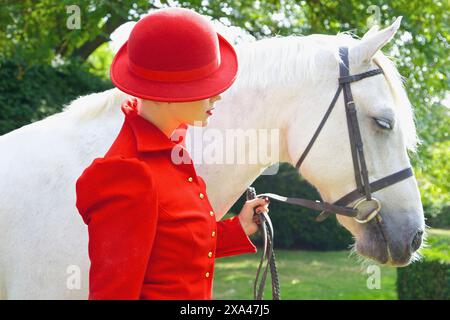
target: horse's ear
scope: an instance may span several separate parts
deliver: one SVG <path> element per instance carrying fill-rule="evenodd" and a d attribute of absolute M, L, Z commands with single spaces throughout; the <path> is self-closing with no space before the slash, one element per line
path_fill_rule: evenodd
<path fill-rule="evenodd" d="M 366 39 L 372 35 L 379 31 L 379 25 L 373 25 L 364 35 L 361 40 L 365 40 Z"/>
<path fill-rule="evenodd" d="M 372 27 L 354 47 L 350 48 L 350 57 L 356 64 L 360 64 L 369 62 L 379 49 L 381 49 L 384 45 L 390 41 L 397 31 L 400 25 L 402 17 L 400 15 L 390 26 L 380 31 L 372 30 L 376 27 Z"/>
<path fill-rule="evenodd" d="M 117 53 L 122 46 L 128 39 L 131 32 L 133 28 L 137 22 L 133 21 L 128 21 L 117 28 L 111 33 L 110 38 L 111 39 L 110 46 L 114 53 L 115 54 Z"/>

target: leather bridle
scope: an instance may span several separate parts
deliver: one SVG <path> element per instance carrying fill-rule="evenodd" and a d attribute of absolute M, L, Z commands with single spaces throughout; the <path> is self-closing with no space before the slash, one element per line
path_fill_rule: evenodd
<path fill-rule="evenodd" d="M 324 116 L 307 146 L 301 155 L 295 166 L 298 171 L 326 122 L 342 91 L 343 93 L 352 158 L 356 184 L 356 189 L 342 197 L 332 204 L 324 202 L 298 198 L 286 197 L 271 193 L 257 194 L 252 187 L 247 190 L 247 200 L 256 197 L 268 197 L 278 201 L 323 211 L 316 217 L 316 221 L 323 221 L 332 213 L 352 217 L 359 223 L 366 223 L 375 218 L 378 224 L 382 221 L 380 214 L 381 202 L 372 196 L 372 193 L 388 187 L 413 176 L 413 172 L 411 167 L 399 171 L 373 182 L 369 182 L 369 176 L 365 159 L 362 138 L 358 122 L 356 108 L 353 98 L 350 83 L 383 73 L 381 68 L 375 69 L 355 75 L 349 75 L 349 60 L 347 47 L 339 47 L 339 53 L 342 61 L 339 65 L 340 76 L 338 80 L 339 85 L 333 98 Z M 264 241 L 264 250 L 255 280 L 254 297 L 257 301 L 262 299 L 268 266 L 270 266 L 272 281 L 272 294 L 274 300 L 280 300 L 280 291 L 273 247 L 273 227 L 269 216 L 265 213 L 260 215 L 262 236 Z M 261 267 L 265 257 L 267 258 L 267 264 L 258 289 L 257 284 Z M 355 202 L 352 207 L 346 207 L 353 202 Z"/>

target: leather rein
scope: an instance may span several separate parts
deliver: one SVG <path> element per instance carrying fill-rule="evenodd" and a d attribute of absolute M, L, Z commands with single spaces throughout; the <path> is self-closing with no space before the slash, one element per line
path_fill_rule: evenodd
<path fill-rule="evenodd" d="M 357 118 L 357 113 L 351 90 L 350 83 L 383 73 L 381 68 L 376 69 L 354 75 L 349 75 L 349 60 L 347 47 L 339 47 L 339 53 L 342 61 L 339 65 L 340 76 L 338 80 L 338 88 L 324 116 L 307 146 L 295 166 L 298 171 L 325 124 L 342 91 L 343 93 L 355 178 L 357 188 L 334 202 L 330 203 L 299 198 L 286 197 L 271 193 L 265 193 L 257 195 L 254 188 L 249 187 L 246 194 L 247 200 L 257 197 L 267 197 L 285 203 L 301 206 L 322 212 L 316 217 L 316 221 L 324 221 L 331 213 L 352 217 L 359 223 L 366 223 L 376 218 L 377 223 L 381 223 L 382 219 L 380 215 L 381 205 L 380 201 L 372 196 L 372 193 L 388 187 L 413 176 L 413 172 L 411 166 L 375 181 L 369 183 L 369 176 L 365 159 L 362 138 Z M 272 300 L 281 300 L 280 288 L 273 245 L 274 232 L 270 217 L 265 212 L 259 215 L 260 221 L 260 230 L 264 243 L 264 247 L 254 284 L 254 300 L 262 300 L 269 266 L 270 268 L 272 283 Z M 261 268 L 265 259 L 267 260 L 264 272 L 258 285 Z M 346 207 L 353 202 L 356 203 L 351 207 Z"/>

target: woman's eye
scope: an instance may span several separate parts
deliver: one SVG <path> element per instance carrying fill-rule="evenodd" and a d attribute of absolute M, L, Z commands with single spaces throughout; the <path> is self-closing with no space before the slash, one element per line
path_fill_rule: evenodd
<path fill-rule="evenodd" d="M 386 119 L 378 118 L 373 118 L 377 125 L 377 126 L 381 128 L 381 129 L 392 130 L 393 127 L 393 123 L 390 121 Z"/>

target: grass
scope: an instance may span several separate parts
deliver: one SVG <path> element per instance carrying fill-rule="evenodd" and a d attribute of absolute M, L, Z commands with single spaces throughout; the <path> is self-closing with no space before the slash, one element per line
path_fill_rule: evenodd
<path fill-rule="evenodd" d="M 428 229 L 427 232 L 428 234 L 426 243 L 427 243 L 426 247 L 422 248 L 419 252 L 428 260 L 439 260 L 448 264 L 450 264 L 450 230 L 440 229 Z"/>
<path fill-rule="evenodd" d="M 430 236 L 434 236 L 450 238 L 450 229 L 443 229 L 429 228 L 431 229 L 427 229 L 427 232 Z"/>
<path fill-rule="evenodd" d="M 396 268 L 380 267 L 380 289 L 369 289 L 367 285 L 368 279 L 373 273 L 367 273 L 365 268 L 353 257 L 349 257 L 349 251 L 320 252 L 314 251 L 299 251 L 277 250 L 276 254 L 281 290 L 281 296 L 282 300 L 329 299 L 335 300 L 344 299 L 397 299 L 395 284 L 396 280 Z M 217 259 L 215 263 L 215 270 L 213 290 L 213 299 L 221 300 L 226 299 L 234 299 L 238 300 L 253 299 L 253 285 L 262 249 L 258 247 L 258 252 L 254 254 L 248 254 Z M 270 274 L 266 283 L 264 299 L 271 299 Z"/>

